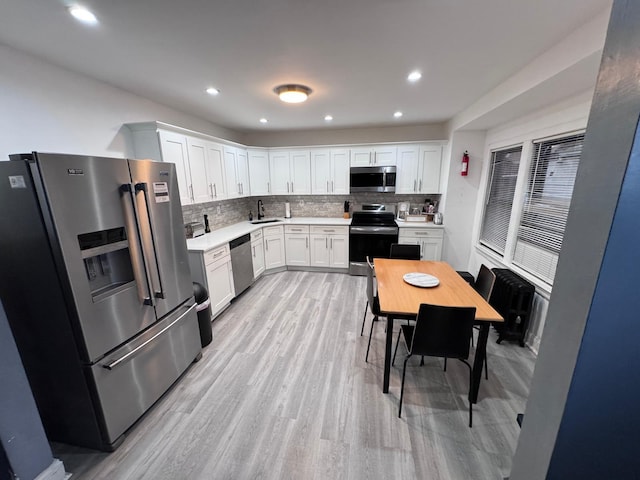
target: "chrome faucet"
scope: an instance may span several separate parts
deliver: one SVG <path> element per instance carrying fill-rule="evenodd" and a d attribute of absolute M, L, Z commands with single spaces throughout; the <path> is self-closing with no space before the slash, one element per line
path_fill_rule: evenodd
<path fill-rule="evenodd" d="M 258 200 L 258 220 L 264 218 L 264 206 L 262 200 Z"/>

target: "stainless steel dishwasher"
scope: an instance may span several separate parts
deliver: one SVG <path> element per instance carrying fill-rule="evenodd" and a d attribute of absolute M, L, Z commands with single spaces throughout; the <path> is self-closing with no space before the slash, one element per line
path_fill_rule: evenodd
<path fill-rule="evenodd" d="M 229 243 L 230 247 L 231 259 L 235 291 L 235 295 L 238 296 L 252 284 L 254 280 L 251 247 L 251 238 L 250 233 L 233 240 Z"/>

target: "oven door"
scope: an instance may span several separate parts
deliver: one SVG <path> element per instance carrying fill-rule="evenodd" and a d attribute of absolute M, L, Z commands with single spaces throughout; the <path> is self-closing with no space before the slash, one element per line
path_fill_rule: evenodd
<path fill-rule="evenodd" d="M 366 275 L 366 270 L 367 266 L 366 261 L 367 255 L 371 260 L 374 258 L 388 258 L 391 244 L 398 242 L 398 228 L 381 226 L 374 227 L 368 226 L 351 226 L 349 237 L 349 273 L 352 275 Z"/>

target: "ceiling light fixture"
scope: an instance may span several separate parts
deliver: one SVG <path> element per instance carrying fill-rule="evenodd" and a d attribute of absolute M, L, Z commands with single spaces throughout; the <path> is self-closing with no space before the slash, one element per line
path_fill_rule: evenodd
<path fill-rule="evenodd" d="M 274 92 L 278 95 L 281 101 L 288 103 L 300 103 L 306 101 L 307 97 L 313 92 L 309 87 L 303 85 L 291 84 L 287 84 L 285 85 L 281 85 L 274 88 Z"/>
<path fill-rule="evenodd" d="M 333 120 L 333 117 L 330 115 L 326 115 L 324 118 L 325 121 L 329 122 Z"/>
<path fill-rule="evenodd" d="M 265 118 L 260 118 L 259 121 L 260 123 L 264 124 L 268 123 L 268 120 Z"/>
<path fill-rule="evenodd" d="M 207 93 L 210 95 L 215 96 L 219 94 L 220 92 L 217 88 L 211 87 L 210 87 L 206 89 L 206 93 Z"/>
<path fill-rule="evenodd" d="M 422 75 L 421 72 L 420 72 L 416 70 L 412 72 L 408 75 L 407 80 L 411 82 L 416 82 L 421 79 Z"/>
<path fill-rule="evenodd" d="M 403 113 L 400 111 L 396 111 L 393 115 L 395 118 L 399 118 L 403 116 Z"/>
<path fill-rule="evenodd" d="M 94 25 L 98 23 L 96 16 L 86 8 L 78 5 L 73 5 L 68 7 L 68 11 L 73 17 L 82 22 L 87 24 Z"/>

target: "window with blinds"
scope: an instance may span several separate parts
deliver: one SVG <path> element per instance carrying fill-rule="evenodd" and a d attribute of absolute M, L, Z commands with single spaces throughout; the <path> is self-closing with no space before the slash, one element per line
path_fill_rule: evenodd
<path fill-rule="evenodd" d="M 553 283 L 558 257 L 561 247 L 576 175 L 583 145 L 584 133 L 555 139 L 534 142 L 533 153 L 520 223 L 518 227 L 513 263 L 551 284 Z"/>
<path fill-rule="evenodd" d="M 480 243 L 502 255 L 504 255 L 518 173 L 522 149 L 522 146 L 492 152 L 491 167 L 487 191 L 488 193 L 485 205 L 480 236 Z"/>

